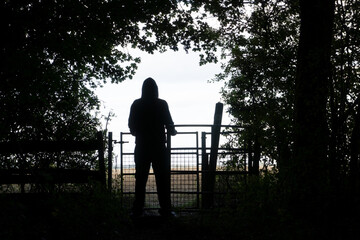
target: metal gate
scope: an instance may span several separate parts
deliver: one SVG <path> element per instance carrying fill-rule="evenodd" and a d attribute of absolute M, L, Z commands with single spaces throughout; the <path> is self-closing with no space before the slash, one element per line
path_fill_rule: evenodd
<path fill-rule="evenodd" d="M 247 174 L 258 174 L 259 168 L 260 152 L 255 151 L 249 144 L 243 143 L 241 148 L 222 148 L 215 144 L 216 151 L 214 151 L 213 136 L 213 131 L 203 131 L 199 134 L 200 131 L 179 131 L 179 129 L 204 129 L 209 130 L 209 128 L 213 129 L 214 125 L 176 125 L 178 132 L 176 136 L 172 137 L 168 136 L 167 146 L 168 146 L 171 162 L 171 198 L 173 207 L 177 209 L 196 209 L 202 207 L 206 207 L 220 205 L 224 202 L 224 198 L 230 195 L 236 202 L 236 186 L 240 183 L 246 180 Z M 119 168 L 117 186 L 120 186 L 120 190 L 124 207 L 131 207 L 134 199 L 135 191 L 135 165 L 134 158 L 135 138 L 129 133 L 121 132 L 120 137 L 120 164 Z M 150 209 L 154 209 L 159 208 L 155 178 L 153 171 L 151 169 L 149 176 L 146 189 L 145 208 Z M 225 164 L 232 159 L 236 159 L 239 167 L 228 169 Z M 241 130 L 240 127 L 238 132 L 221 132 L 220 136 L 224 136 L 235 133 L 239 134 Z M 220 125 L 216 127 L 233 127 L 237 127 L 231 126 Z M 216 152 L 214 157 L 212 152 Z"/>
<path fill-rule="evenodd" d="M 168 139 L 167 145 L 170 150 L 171 168 L 171 198 L 173 207 L 180 209 L 192 209 L 199 208 L 200 204 L 200 176 L 201 168 L 199 158 L 200 154 L 199 141 L 199 136 L 198 132 L 178 132 L 176 136 L 171 138 L 173 140 Z M 120 135 L 120 143 L 122 143 L 120 149 L 120 189 L 122 196 L 123 205 L 130 207 L 133 201 L 135 190 L 135 173 L 134 150 L 134 137 L 129 133 L 122 132 Z M 155 176 L 151 168 L 146 188 L 145 208 L 150 209 L 154 209 L 159 208 L 156 187 Z M 184 138 L 183 144 L 177 146 L 176 144 L 172 145 L 178 138 Z"/>

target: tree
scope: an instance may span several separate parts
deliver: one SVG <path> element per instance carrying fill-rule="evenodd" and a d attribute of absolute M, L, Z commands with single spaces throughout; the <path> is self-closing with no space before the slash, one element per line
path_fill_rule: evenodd
<path fill-rule="evenodd" d="M 332 65 L 330 80 L 330 89 L 328 107 L 328 113 L 330 133 L 329 156 L 331 164 L 330 172 L 332 181 L 337 183 L 342 178 L 347 175 L 350 171 L 353 179 L 350 181 L 355 182 L 359 171 L 357 167 L 359 143 L 359 100 L 359 83 L 360 79 L 359 66 L 359 48 L 358 39 L 360 28 L 359 16 L 360 12 L 360 5 L 357 1 L 349 0 L 344 1 L 336 1 L 335 10 L 334 43 L 333 43 L 331 59 Z"/>
<path fill-rule="evenodd" d="M 107 81 L 118 83 L 126 79 L 131 79 L 140 60 L 129 55 L 126 47 L 135 47 L 151 53 L 168 49 L 177 50 L 180 42 L 186 50 L 193 49 L 197 50 L 206 49 L 210 60 L 215 44 L 205 40 L 206 33 L 211 32 L 206 23 L 195 22 L 189 11 L 180 7 L 178 1 L 168 0 L 135 1 L 131 0 L 71 0 L 41 1 L 23 0 L 21 1 L 3 1 L 0 5 L 0 13 L 3 18 L 1 29 L 3 41 L 0 51 L 2 62 L 0 69 L 0 141 L 19 140 L 56 140 L 71 139 L 80 140 L 91 137 L 99 126 L 99 118 L 92 113 L 99 107 L 99 103 L 92 89 Z M 9 165 L 9 160 L 2 160 L 2 166 Z M 82 165 L 92 164 L 86 161 Z"/>
<path fill-rule="evenodd" d="M 248 131 L 238 136 L 237 144 L 241 144 L 246 137 L 250 137 L 256 133 L 262 145 L 262 155 L 276 162 L 280 171 L 289 169 L 294 152 L 295 84 L 297 60 L 297 53 L 300 25 L 299 6 L 293 1 L 255 1 L 245 7 L 241 5 L 230 10 L 222 9 L 225 13 L 220 14 L 220 28 L 222 44 L 227 61 L 224 65 L 224 72 L 216 78 L 226 82 L 223 92 L 224 101 L 230 105 L 229 110 L 234 117 L 234 123 L 248 127 Z M 353 175 L 357 172 L 358 140 L 358 90 L 359 75 L 358 70 L 358 47 L 359 25 L 358 21 L 359 5 L 356 1 L 336 1 L 334 33 L 332 39 L 333 43 L 331 47 L 331 73 L 328 68 L 323 74 L 328 87 L 314 96 L 309 92 L 316 90 L 306 82 L 304 87 L 298 81 L 297 86 L 311 95 L 305 102 L 306 95 L 300 94 L 297 88 L 297 110 L 301 109 L 307 112 L 306 104 L 314 107 L 315 98 L 321 98 L 326 107 L 322 109 L 324 118 L 319 126 L 313 126 L 309 132 L 326 131 L 329 138 L 322 143 L 329 151 L 322 162 L 325 176 L 318 178 L 330 180 L 334 183 L 347 176 L 350 168 Z M 314 116 L 310 118 L 296 130 L 298 135 L 309 129 L 315 117 L 320 112 L 313 110 Z M 317 44 L 317 49 L 324 46 L 315 40 L 319 40 L 314 33 L 309 39 Z M 311 171 L 315 171 L 317 163 L 311 160 L 308 167 L 315 166 Z M 305 62 L 315 68 L 317 64 L 310 60 Z M 299 71 L 302 75 L 306 73 L 312 68 L 306 67 L 305 72 Z M 318 140 L 312 138 L 318 145 Z M 304 113 L 297 116 L 304 117 Z M 303 142 L 298 139 L 297 144 Z M 309 90 L 304 90 L 307 86 Z"/>
<path fill-rule="evenodd" d="M 294 162 L 292 173 L 296 190 L 295 198 L 316 202 L 318 197 L 328 184 L 329 178 L 328 172 L 329 164 L 327 156 L 328 140 L 327 115 L 326 110 L 329 88 L 331 46 L 334 14 L 334 1 L 300 1 L 300 33 L 299 46 L 297 60 L 297 70 L 295 84 L 295 98 L 294 155 Z"/>
<path fill-rule="evenodd" d="M 296 61 L 296 53 L 299 25 L 297 5 L 287 1 L 256 1 L 246 9 L 239 7 L 236 14 L 229 14 L 221 23 L 220 31 L 223 45 L 224 54 L 228 60 L 223 66 L 224 72 L 216 77 L 218 81 L 226 81 L 222 94 L 225 101 L 229 106 L 229 111 L 233 118 L 234 123 L 245 127 L 244 131 L 238 136 L 237 145 L 245 143 L 255 146 L 255 141 L 259 141 L 261 146 L 263 160 L 270 160 L 263 165 L 276 163 L 279 168 L 287 169 L 292 150 L 293 104 Z"/>
<path fill-rule="evenodd" d="M 1 3 L 0 12 L 4 20 L 1 31 L 6 37 L 1 50 L 1 57 L 3 61 L 0 71 L 2 102 L 2 107 L 6 112 L 1 119 L 6 119 L 10 112 L 17 112 L 21 115 L 24 111 L 13 107 L 7 110 L 6 100 L 11 102 L 17 93 L 22 97 L 17 99 L 22 104 L 33 101 L 27 98 L 49 100 L 46 96 L 57 96 L 60 100 L 61 91 L 57 92 L 61 87 L 88 92 L 87 98 L 94 102 L 96 98 L 91 91 L 82 89 L 99 86 L 103 82 L 109 81 L 117 83 L 133 76 L 139 59 L 131 57 L 126 50 L 127 46 L 136 47 L 151 53 L 157 50 L 164 51 L 167 47 L 177 51 L 179 42 L 187 49 L 213 49 L 216 44 L 204 41 L 205 35 L 209 30 L 206 23 L 194 23 L 189 12 L 179 7 L 177 1 L 164 0 L 142 1 L 104 1 L 100 0 L 92 1 L 71 1 L 67 0 L 53 1 L 24 1 L 6 1 Z M 1 124 L 2 128 L 0 136 L 4 136 L 9 128 L 6 124 Z M 18 116 L 23 120 L 27 117 Z"/>

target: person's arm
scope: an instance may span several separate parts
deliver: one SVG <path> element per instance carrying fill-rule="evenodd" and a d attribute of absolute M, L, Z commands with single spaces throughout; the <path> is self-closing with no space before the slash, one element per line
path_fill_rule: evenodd
<path fill-rule="evenodd" d="M 164 106 L 165 120 L 165 124 L 167 131 L 168 132 L 173 136 L 177 134 L 177 132 L 174 126 L 174 123 L 171 116 L 168 105 L 166 101 L 164 101 Z"/>
<path fill-rule="evenodd" d="M 176 128 L 175 130 L 174 124 L 168 124 L 167 126 L 166 124 L 167 132 L 171 133 L 170 134 L 170 135 L 175 136 L 177 133 Z"/>

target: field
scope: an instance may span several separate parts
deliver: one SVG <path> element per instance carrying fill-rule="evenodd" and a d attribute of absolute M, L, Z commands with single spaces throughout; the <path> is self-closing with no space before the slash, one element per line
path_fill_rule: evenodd
<path fill-rule="evenodd" d="M 189 172 L 185 172 L 183 168 L 175 168 L 171 169 L 176 173 L 172 173 L 171 180 L 171 188 L 172 194 L 171 193 L 172 203 L 175 208 L 197 208 L 199 203 L 199 195 L 198 193 L 201 189 L 201 174 L 196 172 L 196 167 L 186 169 Z M 124 176 L 123 177 L 123 192 L 126 193 L 124 197 L 124 205 L 131 205 L 132 201 L 133 194 L 135 191 L 135 169 L 123 169 Z M 155 177 L 151 169 L 147 184 L 146 191 L 147 192 L 146 197 L 145 204 L 146 208 L 158 208 L 159 204 L 157 198 Z M 115 182 L 114 188 L 118 189 L 121 187 L 119 179 L 120 179 L 120 170 L 114 170 L 113 173 L 113 179 L 118 179 Z"/>

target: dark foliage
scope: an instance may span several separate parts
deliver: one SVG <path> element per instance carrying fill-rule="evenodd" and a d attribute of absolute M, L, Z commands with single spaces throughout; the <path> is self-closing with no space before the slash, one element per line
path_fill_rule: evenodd
<path fill-rule="evenodd" d="M 97 0 L 85 1 L 76 0 L 44 1 L 20 0 L 22 1 L 3 1 L 0 5 L 2 43 L 0 53 L 1 62 L 0 71 L 0 141 L 37 140 L 83 140 L 92 137 L 100 126 L 98 112 L 99 102 L 92 89 L 108 81 L 118 83 L 126 79 L 132 79 L 140 59 L 131 57 L 127 50 L 128 47 L 134 47 L 151 53 L 168 49 L 177 50 L 180 43 L 187 50 L 192 49 L 197 50 L 204 49 L 208 54 L 208 61 L 215 60 L 212 51 L 215 47 L 215 42 L 207 41 L 207 35 L 212 31 L 205 22 L 195 22 L 189 11 L 179 6 L 180 2 L 167 0 L 138 1 L 128 0 L 118 1 L 114 0 L 108 1 Z M 40 164 L 33 159 L 48 159 L 52 164 L 54 156 L 36 155 L 24 160 L 30 166 Z M 71 160 L 83 165 L 93 165 L 90 158 L 86 157 L 82 159 L 74 155 Z M 12 158 L 3 157 L 0 165 L 12 165 Z"/>
<path fill-rule="evenodd" d="M 331 65 L 331 74 L 328 70 L 323 84 L 304 83 L 302 93 L 295 88 L 296 70 L 298 66 L 298 60 L 297 55 L 300 35 L 300 9 L 298 3 L 291 1 L 254 1 L 251 5 L 239 6 L 219 15 L 227 18 L 220 18 L 220 29 L 223 47 L 223 54 L 228 60 L 224 65 L 224 72 L 217 76 L 217 80 L 225 81 L 223 95 L 225 102 L 229 104 L 229 112 L 234 116 L 233 120 L 235 124 L 245 126 L 245 131 L 240 134 L 237 139 L 232 139 L 228 145 L 239 146 L 245 144 L 252 146 L 256 141 L 260 142 L 264 165 L 275 163 L 280 174 L 288 172 L 292 176 L 293 170 L 288 171 L 294 157 L 295 128 L 298 134 L 304 134 L 307 128 L 310 135 L 315 134 L 319 136 L 318 140 L 314 137 L 305 137 L 301 140 L 297 139 L 297 143 L 311 143 L 313 150 L 306 147 L 297 153 L 308 151 L 311 156 L 320 148 L 320 141 L 325 144 L 325 158 L 319 162 L 317 167 L 313 166 L 317 160 L 310 161 L 308 157 L 300 157 L 299 162 L 309 161 L 309 167 L 295 167 L 301 171 L 313 170 L 312 176 L 323 172 L 325 181 L 334 185 L 342 182 L 350 175 L 354 184 L 358 181 L 358 168 L 356 164 L 358 158 L 359 140 L 358 114 L 359 107 L 358 86 L 359 81 L 358 66 L 359 58 L 358 54 L 359 18 L 359 4 L 355 1 L 335 1 L 334 21 L 330 63 L 315 71 L 316 61 L 325 64 L 325 60 L 307 60 L 314 72 L 306 78 L 315 80 L 317 75 L 324 73 L 324 69 Z M 320 43 L 321 38 L 315 38 L 314 31 L 310 31 L 308 45 L 318 43 L 318 50 L 326 45 Z M 315 115 L 323 110 L 323 124 Z M 319 123 L 322 127 L 322 137 L 316 133 L 319 128 L 314 126 Z M 295 120 L 295 116 L 308 119 L 300 126 L 299 120 Z M 315 106 L 319 101 L 315 98 L 323 98 L 321 106 Z M 309 94 L 314 91 L 316 85 L 322 91 Z M 297 106 L 295 110 L 295 90 L 297 91 Z M 299 108 L 304 112 L 295 115 Z M 299 75 L 304 74 L 303 70 L 298 70 Z M 305 111 L 311 114 L 305 118 Z"/>

